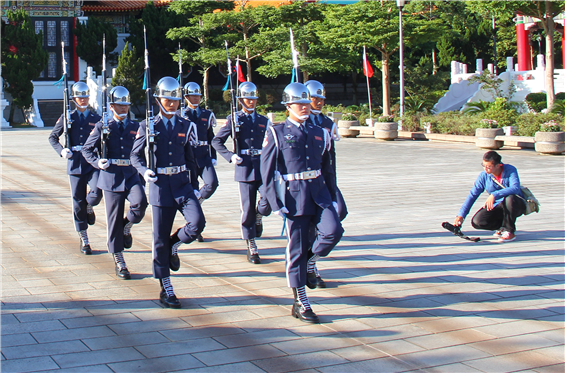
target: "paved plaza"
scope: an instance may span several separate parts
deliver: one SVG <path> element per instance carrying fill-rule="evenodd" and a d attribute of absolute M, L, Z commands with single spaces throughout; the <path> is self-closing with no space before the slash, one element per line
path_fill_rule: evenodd
<path fill-rule="evenodd" d="M 10 129 L 2 131 L 2 281 L 1 372 L 271 372 L 565 372 L 563 278 L 565 183 L 565 156 L 540 156 L 532 150 L 502 149 L 503 162 L 517 166 L 522 183 L 530 188 L 541 202 L 541 213 L 518 218 L 517 241 L 498 245 L 489 232 L 472 230 L 469 216 L 463 230 L 469 235 L 482 237 L 479 244 L 463 240 L 440 228 L 443 221 L 452 222 L 480 170 L 483 151 L 470 144 L 411 141 L 380 142 L 372 138 L 344 139 L 337 144 L 338 182 L 349 208 L 344 237 L 329 258 L 321 259 L 318 266 L 329 288 L 307 291 L 322 324 L 308 325 L 290 316 L 293 295 L 284 278 L 284 249 L 287 240 L 281 236 L 282 220 L 276 216 L 265 218 L 264 237 L 258 240 L 262 264 L 254 266 L 246 261 L 245 243 L 240 239 L 238 190 L 233 178 L 233 166 L 219 158 L 218 174 L 221 183 L 215 195 L 203 205 L 207 223 L 204 242 L 180 246 L 181 269 L 171 277 L 183 309 L 163 309 L 158 302 L 159 284 L 151 274 L 151 208 L 142 223 L 133 227 L 134 245 L 124 255 L 133 278 L 126 282 L 115 277 L 113 261 L 106 250 L 106 223 L 103 203 L 95 209 L 98 223 L 88 230 L 94 255 L 82 256 L 72 219 L 66 164 L 47 143 L 50 129 Z M 487 198 L 483 195 L 472 210 L 472 215 Z M 176 227 L 183 223 L 177 216 Z"/>

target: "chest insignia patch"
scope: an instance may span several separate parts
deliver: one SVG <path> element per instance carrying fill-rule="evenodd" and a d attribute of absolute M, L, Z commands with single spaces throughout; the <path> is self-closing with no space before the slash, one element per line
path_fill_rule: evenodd
<path fill-rule="evenodd" d="M 209 119 L 205 118 L 201 118 L 202 121 L 206 121 Z"/>
<path fill-rule="evenodd" d="M 90 126 L 94 126 L 97 124 L 95 123 L 90 122 L 89 124 Z"/>
<path fill-rule="evenodd" d="M 186 134 L 184 133 L 178 133 L 178 137 L 186 137 Z"/>
<path fill-rule="evenodd" d="M 265 128 L 265 125 L 263 124 L 258 124 L 259 127 L 264 128 Z"/>
<path fill-rule="evenodd" d="M 284 137 L 286 141 L 286 143 L 294 143 L 295 141 L 295 135 L 291 134 L 288 134 L 284 136 Z"/>
<path fill-rule="evenodd" d="M 138 133 L 135 131 L 130 131 L 130 134 L 134 134 L 134 135 Z"/>
<path fill-rule="evenodd" d="M 322 141 L 323 139 L 319 136 L 315 136 L 315 140 Z"/>

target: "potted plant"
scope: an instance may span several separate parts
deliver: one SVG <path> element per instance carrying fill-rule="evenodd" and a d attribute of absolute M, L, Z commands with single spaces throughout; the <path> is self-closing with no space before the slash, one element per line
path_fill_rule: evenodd
<path fill-rule="evenodd" d="M 359 122 L 354 114 L 350 113 L 345 113 L 337 123 L 339 135 L 345 137 L 354 137 L 358 136 L 360 131 L 355 129 L 350 129 L 351 126 L 359 126 Z"/>
<path fill-rule="evenodd" d="M 565 132 L 563 132 L 561 127 L 555 120 L 551 120 L 540 125 L 540 131 L 535 133 L 535 150 L 541 154 L 555 155 L 559 155 L 565 152 Z"/>
<path fill-rule="evenodd" d="M 496 120 L 488 119 L 482 119 L 479 124 L 479 128 L 476 129 L 475 134 L 475 142 L 477 147 L 484 149 L 489 149 L 493 150 L 500 149 L 504 144 L 504 142 L 495 140 L 496 136 L 504 135 L 504 132 L 502 128 L 498 128 L 498 123 Z"/>
<path fill-rule="evenodd" d="M 377 122 L 375 124 L 375 130 L 374 135 L 376 139 L 390 141 L 396 139 L 398 136 L 398 124 L 394 121 L 395 117 L 392 115 L 382 115 L 377 118 Z"/>

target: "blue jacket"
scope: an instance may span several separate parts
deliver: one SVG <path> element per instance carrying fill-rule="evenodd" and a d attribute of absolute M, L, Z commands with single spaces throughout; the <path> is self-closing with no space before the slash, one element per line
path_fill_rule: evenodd
<path fill-rule="evenodd" d="M 197 129 L 198 141 L 206 141 L 208 145 L 200 145 L 193 147 L 193 151 L 198 167 L 200 168 L 211 165 L 211 160 L 217 158 L 216 151 L 212 146 L 212 141 L 214 137 L 214 133 L 213 128 L 216 123 L 216 119 L 214 115 L 211 111 L 198 107 L 194 114 L 189 107 L 185 110 L 182 116 L 187 119 L 195 123 Z"/>
<path fill-rule="evenodd" d="M 238 111 L 237 114 L 239 119 L 240 129 L 237 141 L 240 150 L 251 149 L 261 150 L 266 129 L 269 125 L 269 120 L 264 116 L 253 112 L 254 121 L 248 118 L 243 111 Z M 235 167 L 235 181 L 248 182 L 261 180 L 260 167 L 260 155 L 246 155 L 238 154 L 244 161 Z M 223 156 L 228 162 L 231 162 L 231 158 L 234 153 L 224 145 L 228 138 L 232 135 L 231 115 L 225 124 L 218 132 L 212 142 L 213 146 L 219 154 Z"/>
<path fill-rule="evenodd" d="M 194 190 L 198 188 L 198 176 L 196 170 L 196 165 L 189 139 L 190 121 L 175 114 L 175 123 L 172 134 L 169 138 L 168 131 L 159 115 L 155 117 L 154 127 L 156 132 L 155 141 L 155 164 L 157 168 L 186 165 L 187 170 L 173 175 L 157 174 L 158 180 L 154 183 L 149 183 L 149 201 L 150 205 L 173 207 L 183 204 L 189 196 L 195 200 Z M 146 140 L 146 121 L 144 120 L 139 127 L 130 157 L 133 165 L 142 176 L 148 168 L 145 156 Z"/>
<path fill-rule="evenodd" d="M 261 173 L 266 192 L 266 197 L 271 207 L 275 211 L 280 210 L 283 206 L 287 208 L 290 216 L 314 215 L 318 206 L 327 209 L 336 199 L 336 187 L 335 176 L 327 149 L 329 145 L 329 136 L 325 130 L 309 122 L 305 122 L 307 133 L 302 132 L 294 123 L 287 119 L 284 123 L 271 126 L 263 144 L 263 152 L 261 156 Z M 284 204 L 277 196 L 275 182 L 275 171 L 279 171 L 281 175 L 293 174 L 317 170 L 321 170 L 322 174 L 315 179 L 305 180 L 290 180 L 286 182 L 286 188 Z"/>
<path fill-rule="evenodd" d="M 119 127 L 118 122 L 112 119 L 107 122 L 110 130 L 107 142 L 107 158 L 129 160 L 134 141 L 136 137 L 139 126 L 138 122 L 127 119 L 124 120 L 125 127 L 123 133 L 119 135 Z M 131 189 L 133 185 L 142 183 L 142 179 L 137 171 L 132 165 L 126 166 L 112 164 L 106 169 L 100 171 L 98 181 L 98 187 L 103 190 L 117 192 L 121 192 Z M 96 124 L 94 129 L 88 138 L 82 150 L 84 158 L 97 169 L 100 156 L 95 150 L 101 148 L 101 142 L 103 122 L 101 121 Z"/>
<path fill-rule="evenodd" d="M 336 159 L 335 144 L 333 137 L 334 128 L 336 125 L 331 119 L 323 114 L 314 115 L 316 114 L 310 114 L 310 116 L 307 120 L 318 126 L 327 130 L 330 135 L 331 141 L 331 147 L 329 151 L 330 153 L 332 165 L 335 173 L 337 175 L 336 163 Z"/>
<path fill-rule="evenodd" d="M 520 182 L 517 170 L 514 166 L 508 164 L 504 164 L 502 174 L 501 184 L 506 188 L 503 188 L 494 182 L 494 176 L 488 174 L 484 171 L 481 172 L 477 178 L 474 185 L 461 208 L 459 211 L 458 216 L 465 218 L 468 214 L 473 205 L 479 196 L 485 191 L 495 197 L 494 207 L 495 206 L 502 202 L 504 198 L 510 195 L 517 195 L 523 197 L 520 187 Z"/>
<path fill-rule="evenodd" d="M 69 147 L 80 146 L 84 145 L 89 135 L 94 128 L 95 125 L 101 118 L 99 114 L 89 111 L 84 121 L 81 122 L 78 111 L 76 109 L 71 112 L 71 120 L 73 121 L 69 130 L 70 140 Z M 67 173 L 70 175 L 78 175 L 85 174 L 93 170 L 92 165 L 87 162 L 80 151 L 73 151 L 72 157 L 68 161 Z M 57 121 L 49 137 L 49 141 L 59 156 L 63 148 L 60 142 L 60 138 L 64 132 L 64 125 L 63 114 Z"/>

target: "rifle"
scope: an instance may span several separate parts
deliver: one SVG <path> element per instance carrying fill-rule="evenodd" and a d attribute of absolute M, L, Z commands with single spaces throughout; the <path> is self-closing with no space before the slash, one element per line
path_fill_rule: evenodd
<path fill-rule="evenodd" d="M 228 44 L 225 40 L 225 44 L 227 59 L 228 77 L 230 85 L 230 113 L 233 144 L 234 144 L 234 150 L 233 152 L 239 156 L 239 146 L 238 141 L 240 126 L 238 119 L 237 112 L 237 103 L 234 89 L 233 85 L 231 61 L 229 57 Z"/>
<path fill-rule="evenodd" d="M 291 27 L 290 29 L 290 38 L 291 50 L 293 65 L 293 69 L 295 76 L 296 82 L 300 83 L 299 82 L 299 70 L 298 57 L 298 53 L 295 49 L 294 38 L 293 32 Z"/>
<path fill-rule="evenodd" d="M 154 117 L 152 103 L 150 72 L 147 45 L 146 28 L 144 24 L 145 61 L 145 76 L 146 104 L 146 152 L 148 168 L 155 172 L 155 161 L 154 157 L 155 153 L 155 138 Z"/>
<path fill-rule="evenodd" d="M 71 117 L 71 112 L 69 91 L 68 84 L 67 73 L 65 56 L 64 49 L 65 45 L 64 42 L 61 42 L 62 48 L 62 65 L 64 81 L 65 88 L 64 89 L 64 113 L 63 117 L 64 125 L 63 123 L 64 144 L 64 148 L 70 148 L 70 135 L 68 129 L 70 129 L 72 125 L 73 121 Z"/>
<path fill-rule="evenodd" d="M 183 84 L 182 67 L 182 63 L 181 48 L 180 43 L 179 41 L 178 48 L 178 56 L 179 78 L 179 82 L 181 89 L 182 91 L 183 89 Z M 185 104 L 184 93 L 181 98 L 181 103 L 180 108 L 181 116 L 184 116 Z"/>
<path fill-rule="evenodd" d="M 102 128 L 101 145 L 101 158 L 107 159 L 107 155 L 108 151 L 107 146 L 107 142 L 110 132 L 108 123 L 107 108 L 107 93 L 106 66 L 105 33 L 103 39 L 103 48 L 102 71 L 102 120 L 103 124 Z"/>

